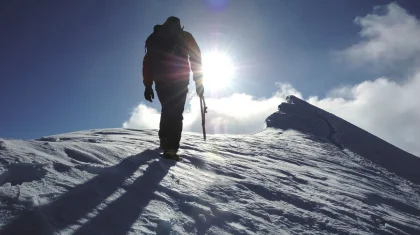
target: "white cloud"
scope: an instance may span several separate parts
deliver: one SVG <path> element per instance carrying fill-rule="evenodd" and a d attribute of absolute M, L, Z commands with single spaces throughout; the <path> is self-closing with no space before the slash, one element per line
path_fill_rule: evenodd
<path fill-rule="evenodd" d="M 148 129 L 155 129 L 159 128 L 160 114 L 156 109 L 149 107 L 148 106 L 144 104 L 139 104 L 133 111 L 129 120 L 123 123 L 123 127 L 126 128 Z"/>
<path fill-rule="evenodd" d="M 394 2 L 385 6 L 375 7 L 375 12 L 363 17 L 358 17 L 354 20 L 361 28 L 360 34 L 361 41 L 342 51 L 341 55 L 348 59 L 354 64 L 362 64 L 388 67 L 392 66 L 404 74 L 415 71 L 414 75 L 401 80 L 405 82 L 397 83 L 388 78 L 379 78 L 373 81 L 366 81 L 357 85 L 333 89 L 323 100 L 316 97 L 309 98 L 309 102 L 335 114 L 372 133 L 403 149 L 420 156 L 420 147 L 418 143 L 420 139 L 420 99 L 418 91 L 420 91 L 420 21 Z"/>
<path fill-rule="evenodd" d="M 418 58 L 420 51 L 420 24 L 416 17 L 412 15 L 395 3 L 388 4 L 390 5 L 376 7 L 374 13 L 368 15 L 364 17 L 357 17 L 354 22 L 361 27 L 360 36 L 363 40 L 340 53 L 355 64 L 363 64 L 367 62 L 371 62 L 388 66 L 395 62 L 405 61 Z"/>
<path fill-rule="evenodd" d="M 219 133 L 242 134 L 257 132 L 263 128 L 264 120 L 271 114 L 277 111 L 277 106 L 284 101 L 285 97 L 292 94 L 298 97 L 302 97 L 300 93 L 295 90 L 291 85 L 279 84 L 279 89 L 271 98 L 265 99 L 259 99 L 247 94 L 234 94 L 228 97 L 218 98 L 207 98 L 206 103 L 208 107 L 208 112 L 206 116 L 206 127 L 207 133 Z M 129 120 L 124 123 L 123 127 L 128 128 L 151 129 L 157 129 L 159 124 L 160 114 L 158 111 L 143 104 L 139 104 L 134 110 Z M 201 132 L 201 119 L 199 99 L 196 97 L 189 101 L 187 105 L 187 109 L 184 113 L 184 131 L 190 131 Z"/>

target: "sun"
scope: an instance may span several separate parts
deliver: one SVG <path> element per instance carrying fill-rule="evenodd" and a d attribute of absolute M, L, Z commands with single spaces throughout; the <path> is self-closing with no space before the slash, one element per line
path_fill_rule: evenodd
<path fill-rule="evenodd" d="M 234 75 L 235 69 L 234 65 L 228 54 L 222 52 L 212 51 L 214 52 L 205 53 L 202 58 L 203 68 L 204 85 L 214 90 L 220 90 L 229 87 L 232 81 Z"/>

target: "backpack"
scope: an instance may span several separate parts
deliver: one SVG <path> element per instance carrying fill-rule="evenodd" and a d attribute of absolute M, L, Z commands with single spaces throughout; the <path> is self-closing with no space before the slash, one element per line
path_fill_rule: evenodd
<path fill-rule="evenodd" d="M 156 84 L 173 80 L 184 80 L 188 82 L 190 69 L 188 47 L 187 48 L 188 33 L 180 27 L 171 28 L 170 25 L 164 24 L 162 25 L 156 25 L 152 34 L 147 39 L 145 43 L 145 54 L 143 62 L 143 75 L 145 83 L 150 85 L 152 79 Z"/>

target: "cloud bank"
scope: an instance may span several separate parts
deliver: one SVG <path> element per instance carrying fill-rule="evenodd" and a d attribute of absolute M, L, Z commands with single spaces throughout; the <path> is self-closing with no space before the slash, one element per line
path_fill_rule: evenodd
<path fill-rule="evenodd" d="M 323 99 L 315 96 L 305 99 L 310 103 L 334 114 L 411 153 L 420 156 L 420 101 L 419 93 L 420 89 L 420 65 L 412 63 L 410 68 L 414 73 L 399 83 L 386 76 L 354 85 L 333 88 Z M 420 21 L 396 4 L 394 3 L 381 7 L 376 7 L 373 13 L 363 17 L 356 17 L 355 22 L 361 27 L 360 36 L 360 41 L 340 52 L 340 56 L 354 63 L 374 64 L 383 66 L 407 60 L 420 61 Z M 262 130 L 265 118 L 276 111 L 279 104 L 284 101 L 285 97 L 292 94 L 302 99 L 301 93 L 289 85 L 278 85 L 278 91 L 269 98 L 259 99 L 247 94 L 234 94 L 228 97 L 220 98 L 208 98 L 209 113 L 206 117 L 208 133 L 229 133 L 234 134 L 253 133 Z M 141 103 L 134 110 L 129 120 L 124 123 L 124 127 L 145 129 L 158 128 L 160 112 Z M 195 97 L 187 105 L 187 109 L 184 115 L 184 130 L 201 132 L 201 122 L 199 100 Z"/>

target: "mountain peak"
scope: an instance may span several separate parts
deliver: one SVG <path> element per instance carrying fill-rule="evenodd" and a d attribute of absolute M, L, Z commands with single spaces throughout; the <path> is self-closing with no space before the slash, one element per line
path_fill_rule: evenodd
<path fill-rule="evenodd" d="M 289 103 L 293 103 L 291 104 L 296 103 L 303 102 L 307 103 L 306 102 L 293 95 L 290 95 L 286 97 L 286 101 Z"/>
<path fill-rule="evenodd" d="M 271 115 L 266 120 L 266 124 L 268 128 L 273 128 L 285 130 L 295 130 L 330 142 L 338 148 L 342 150 L 347 149 L 373 162 L 378 164 L 399 175 L 415 183 L 420 184 L 420 172 L 418 169 L 420 165 L 420 158 L 413 155 L 392 145 L 376 136 L 332 114 L 312 105 L 305 101 L 295 96 L 291 95 L 286 98 L 286 102 L 284 102 L 278 106 L 279 111 Z"/>

